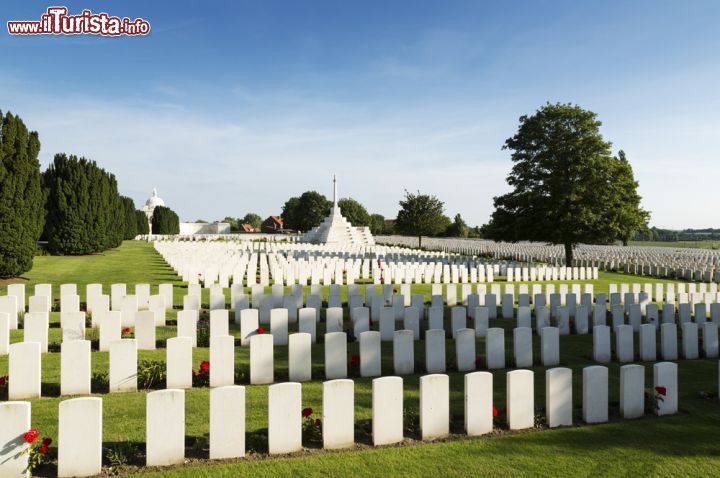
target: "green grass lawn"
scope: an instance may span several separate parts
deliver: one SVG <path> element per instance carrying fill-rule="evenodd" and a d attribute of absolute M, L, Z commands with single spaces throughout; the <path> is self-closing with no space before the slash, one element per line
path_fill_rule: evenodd
<path fill-rule="evenodd" d="M 360 428 L 355 436 L 359 444 L 353 451 L 323 452 L 313 443 L 304 452 L 292 457 L 266 457 L 264 451 L 267 422 L 267 386 L 248 386 L 249 348 L 237 346 L 235 355 L 238 383 L 246 385 L 246 419 L 248 459 L 210 464 L 204 444 L 209 425 L 209 389 L 194 389 L 186 391 L 186 432 L 191 462 L 187 467 L 156 471 L 169 476 L 248 476 L 253 475 L 350 476 L 390 475 L 411 476 L 525 475 L 530 476 L 625 476 L 629 475 L 698 476 L 716 474 L 720 459 L 720 403 L 718 399 L 718 359 L 679 360 L 680 415 L 658 418 L 650 415 L 631 421 L 619 420 L 618 399 L 619 364 L 610 364 L 610 424 L 588 426 L 581 423 L 582 368 L 591 364 L 592 336 L 561 336 L 561 365 L 573 369 L 574 416 L 578 426 L 553 430 L 541 429 L 519 433 L 504 432 L 472 439 L 462 436 L 463 374 L 452 371 L 454 341 L 446 342 L 451 391 L 452 438 L 435 443 L 418 443 L 415 420 L 419 405 L 418 380 L 424 369 L 424 342 L 415 342 L 415 369 L 418 374 L 404 377 L 405 403 L 409 425 L 407 446 L 374 448 L 367 445 L 369 436 Z M 108 292 L 110 283 L 175 283 L 175 305 L 180 304 L 184 286 L 147 243 L 128 241 L 117 250 L 91 257 L 39 257 L 26 277 L 27 284 L 76 282 L 83 297 L 85 283 L 102 282 Z M 104 443 L 133 442 L 141 449 L 145 438 L 145 391 L 123 394 L 99 394 L 103 399 Z M 43 354 L 43 398 L 32 401 L 32 422 L 43 434 L 56 438 L 59 396 L 60 358 L 58 353 Z M 318 417 L 322 412 L 323 349 L 322 336 L 323 325 L 318 326 L 319 343 L 313 346 L 313 382 L 303 383 L 303 405 L 312 407 Z M 354 378 L 356 424 L 371 419 L 371 379 Z M 604 273 L 594 283 L 596 292 L 606 291 L 609 283 L 663 282 L 655 279 Z M 287 380 L 287 347 L 275 347 L 275 382 Z M 499 409 L 504 406 L 507 370 L 494 371 L 494 400 Z M 545 367 L 536 366 L 535 371 L 535 406 L 545 406 Z M 515 321 L 493 320 L 490 325 L 506 329 L 506 365 L 512 366 L 512 330 Z M 107 372 L 108 353 L 92 352 L 92 371 Z M 392 373 L 392 344 L 383 342 L 382 366 L 385 376 Z M 165 361 L 165 350 L 141 351 L 139 359 Z M 169 325 L 157 334 L 160 340 L 175 335 L 175 328 Z M 646 387 L 652 388 L 652 363 L 645 363 Z M 534 361 L 540 364 L 539 337 L 533 335 Z M 195 349 L 195 363 L 208 358 L 208 348 Z M 413 286 L 413 293 L 423 293 L 429 301 L 430 285 Z M 484 338 L 476 339 L 476 353 L 484 359 Z M 7 357 L 0 357 L 0 376 L 7 374 Z M 51 329 L 51 342 L 60 342 L 59 329 Z M 12 332 L 12 342 L 22 340 L 22 331 Z M 348 355 L 357 353 L 356 342 L 348 345 Z M 52 477 L 53 467 L 42 469 L 41 473 Z M 128 468 L 119 471 L 132 472 L 137 468 Z M 230 333 L 239 334 L 233 325 Z M 700 392 L 713 396 L 704 399 Z"/>

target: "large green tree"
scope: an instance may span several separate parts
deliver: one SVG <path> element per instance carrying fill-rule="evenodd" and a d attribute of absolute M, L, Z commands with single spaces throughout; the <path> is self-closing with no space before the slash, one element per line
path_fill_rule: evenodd
<path fill-rule="evenodd" d="M 29 270 L 32 266 L 32 262 L 43 227 L 44 220 L 43 197 L 38 157 L 40 145 L 37 132 L 30 132 L 20 118 L 8 112 L 3 116 L 0 111 L 0 278 L 17 276 Z"/>
<path fill-rule="evenodd" d="M 506 180 L 514 190 L 494 199 L 495 209 L 490 222 L 484 230 L 493 239 L 515 242 L 525 240 L 564 245 L 566 265 L 573 263 L 573 247 L 580 243 L 603 244 L 611 243 L 623 236 L 631 223 L 633 228 L 639 227 L 638 217 L 647 218 L 647 213 L 639 207 L 639 197 L 636 192 L 637 185 L 627 162 L 612 156 L 610 143 L 604 140 L 600 132 L 601 123 L 595 113 L 571 104 L 547 104 L 530 116 L 522 115 L 517 133 L 505 142 L 504 148 L 512 151 L 511 158 L 514 164 Z M 620 191 L 629 187 L 633 192 Z"/>
<path fill-rule="evenodd" d="M 323 195 L 315 191 L 306 191 L 298 197 L 291 197 L 284 205 L 282 211 L 282 216 L 285 228 L 300 231 L 307 231 L 319 225 L 322 221 L 329 213 L 332 203 Z"/>
<path fill-rule="evenodd" d="M 616 203 L 607 209 L 610 216 L 607 221 L 610 226 L 616 228 L 614 234 L 626 247 L 631 239 L 639 232 L 649 231 L 647 225 L 651 215 L 640 207 L 641 198 L 637 191 L 638 183 L 635 179 L 632 167 L 628 161 L 624 151 L 620 150 L 612 164 L 611 179 L 607 186 L 612 192 L 608 195 L 608 199 Z"/>
<path fill-rule="evenodd" d="M 130 197 L 121 196 L 121 200 L 123 205 L 124 223 L 124 234 L 123 239 L 130 240 L 136 237 L 138 233 L 136 217 L 135 215 L 136 211 L 134 202 Z"/>
<path fill-rule="evenodd" d="M 144 211 L 136 210 L 135 213 L 135 217 L 137 233 L 141 235 L 146 235 L 150 232 L 146 213 Z"/>
<path fill-rule="evenodd" d="M 460 214 L 456 214 L 454 220 L 446 230 L 446 236 L 450 237 L 467 238 L 469 233 L 469 228 L 465 222 L 462 218 Z"/>
<path fill-rule="evenodd" d="M 239 224 L 248 224 L 257 229 L 261 227 L 263 221 L 261 217 L 255 213 L 249 212 L 240 220 Z"/>
<path fill-rule="evenodd" d="M 179 216 L 170 208 L 162 206 L 158 206 L 153 209 L 152 226 L 152 234 L 169 235 L 179 234 Z"/>
<path fill-rule="evenodd" d="M 445 231 L 448 226 L 450 221 L 444 214 L 444 203 L 436 197 L 431 195 L 415 194 L 405 191 L 405 198 L 399 202 L 401 207 L 395 222 L 395 228 L 400 234 L 417 236 L 419 240 L 418 247 L 422 247 L 422 236 L 434 236 Z"/>
<path fill-rule="evenodd" d="M 379 214 L 371 214 L 369 220 L 369 226 L 372 234 L 374 235 L 385 234 L 385 219 L 383 215 Z"/>
<path fill-rule="evenodd" d="M 43 235 L 48 242 L 48 249 L 54 254 L 77 255 L 95 253 L 120 245 L 125 234 L 125 214 L 123 202 L 117 190 L 116 178 L 97 166 L 94 161 L 72 155 L 56 154 L 53 162 L 43 174 L 46 199 L 46 221 Z"/>
<path fill-rule="evenodd" d="M 370 226 L 370 215 L 364 206 L 354 199 L 350 198 L 343 198 L 338 201 L 338 206 L 340 209 L 341 213 L 353 226 L 360 227 Z"/>

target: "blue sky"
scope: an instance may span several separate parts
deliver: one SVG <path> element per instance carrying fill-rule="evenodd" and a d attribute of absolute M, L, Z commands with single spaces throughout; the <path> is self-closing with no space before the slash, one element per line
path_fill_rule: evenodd
<path fill-rule="evenodd" d="M 394 217 L 405 189 L 435 194 L 445 201 L 447 215 L 459 213 L 472 225 L 485 223 L 492 211 L 492 198 L 507 191 L 505 178 L 512 164 L 501 146 L 515 132 L 519 115 L 531 113 L 547 101 L 574 102 L 599 114 L 604 136 L 626 152 L 634 168 L 645 207 L 652 211 L 652 224 L 663 227 L 720 227 L 716 191 L 720 168 L 720 1 L 591 1 L 262 1 L 218 2 L 65 2 L 71 14 L 86 9 L 150 21 L 153 33 L 146 37 L 105 38 L 92 36 L 10 37 L 4 25 L 7 20 L 36 20 L 52 2 L 6 1 L 0 9 L 0 109 L 18 113 L 41 137 L 43 169 L 58 151 L 87 156 L 117 175 L 121 191 L 141 206 L 153 187 L 184 220 L 219 219 L 255 211 L 262 215 L 277 214 L 288 197 L 312 189 L 332 195 L 331 174 L 338 174 L 341 197 L 355 197 L 371 211 Z"/>

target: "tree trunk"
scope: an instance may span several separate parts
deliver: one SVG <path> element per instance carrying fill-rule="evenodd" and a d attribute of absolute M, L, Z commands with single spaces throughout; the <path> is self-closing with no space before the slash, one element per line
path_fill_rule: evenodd
<path fill-rule="evenodd" d="M 565 262 L 567 267 L 572 267 L 573 259 L 573 245 L 570 243 L 566 243 L 564 244 L 565 250 Z"/>
<path fill-rule="evenodd" d="M 420 234 L 418 237 L 418 249 L 421 249 L 422 245 L 422 237 Z"/>

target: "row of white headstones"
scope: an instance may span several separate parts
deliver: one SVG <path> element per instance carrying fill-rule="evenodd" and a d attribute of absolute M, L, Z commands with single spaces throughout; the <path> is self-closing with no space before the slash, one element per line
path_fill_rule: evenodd
<path fill-rule="evenodd" d="M 102 398 L 93 397 L 72 399 L 60 402 L 58 417 L 58 476 L 94 476 L 102 471 Z M 151 466 L 182 464 L 185 458 L 185 390 L 169 389 L 146 394 L 146 465 Z M 245 456 L 245 386 L 227 386 L 213 389 L 210 394 L 210 459 L 236 458 Z M 302 450 L 302 387 L 300 383 L 289 382 L 268 386 L 268 450 L 271 455 L 291 453 Z M 322 435 L 324 449 L 351 448 L 355 442 L 355 396 L 353 380 L 341 379 L 323 382 Z M 403 379 L 399 377 L 381 377 L 372 381 L 372 438 L 374 446 L 398 443 L 404 439 Z M 21 439 L 31 426 L 31 402 L 4 402 L 0 407 L 0 476 L 24 476 L 29 456 L 22 453 L 28 445 Z M 419 416 L 422 439 L 430 441 L 450 434 L 450 396 L 449 377 L 443 373 L 421 376 L 419 383 Z M 469 437 L 487 434 L 493 430 L 493 375 L 488 372 L 474 372 L 464 376 L 464 430 Z M 513 431 L 535 427 L 535 374 L 532 370 L 521 369 L 507 372 L 506 409 L 507 426 Z M 545 371 L 546 420 L 549 427 L 573 425 L 572 369 L 553 368 Z M 585 423 L 600 423 L 608 421 L 608 369 L 603 366 L 590 366 L 582 369 L 582 416 Z M 645 413 L 645 366 L 633 364 L 620 367 L 619 407 L 621 416 L 626 419 L 638 418 Z M 653 365 L 653 384 L 657 401 L 655 413 L 659 415 L 675 414 L 678 408 L 678 388 L 677 365 L 671 362 L 661 362 Z"/>
<path fill-rule="evenodd" d="M 312 379 L 312 350 L 313 336 L 307 332 L 287 334 L 287 320 L 281 333 L 260 334 L 256 315 L 252 325 L 256 328 L 243 340 L 249 347 L 249 384 L 269 384 L 275 381 L 275 347 L 282 338 L 282 345 L 288 345 L 288 375 L 290 381 L 308 381 Z M 9 348 L 9 376 L 8 395 L 10 400 L 41 397 L 42 376 L 42 343 L 25 341 L 11 344 Z M 60 362 L 60 395 L 87 395 L 91 393 L 91 343 L 87 340 L 68 340 L 61 343 Z M 109 342 L 109 389 L 111 393 L 138 390 L 138 346 L 149 336 L 136 327 L 136 339 L 117 339 Z M 193 384 L 193 348 L 196 344 L 196 337 L 179 336 L 166 340 L 166 388 L 191 388 Z M 236 383 L 235 338 L 226 331 L 210 336 L 210 364 L 209 383 L 212 388 Z M 700 357 L 698 330 L 702 330 L 702 354 L 708 358 L 719 357 L 718 323 L 707 322 L 699 329 L 697 322 L 682 323 L 682 358 L 695 359 Z M 384 330 L 360 332 L 358 358 L 349 362 L 364 377 L 382 376 L 382 342 Z M 349 374 L 347 336 L 346 332 L 331 332 L 324 335 L 324 373 L 326 379 L 347 378 Z M 392 331 L 393 374 L 408 375 L 415 373 L 415 333 L 411 330 Z M 476 346 L 477 330 L 468 328 L 454 329 L 455 369 L 461 373 L 478 369 Z M 429 373 L 444 373 L 447 367 L 446 331 L 432 328 L 425 333 L 425 370 Z M 505 328 L 487 328 L 484 342 L 486 367 L 490 369 L 506 368 Z M 532 328 L 518 327 L 513 330 L 513 354 L 515 367 L 521 368 L 534 366 Z M 544 367 L 557 366 L 560 362 L 560 328 L 548 326 L 540 329 L 540 362 Z M 615 328 L 615 354 L 618 362 L 627 363 L 636 360 L 632 325 L 620 325 Z M 593 328 L 593 359 L 600 364 L 612 361 L 611 327 L 599 324 Z M 643 361 L 657 361 L 657 327 L 652 324 L 643 324 L 639 331 L 639 358 Z M 673 323 L 661 324 L 661 355 L 664 360 L 678 359 L 677 326 Z M 155 348 L 154 340 L 144 348 Z M 387 322 L 395 323 L 391 315 Z"/>

